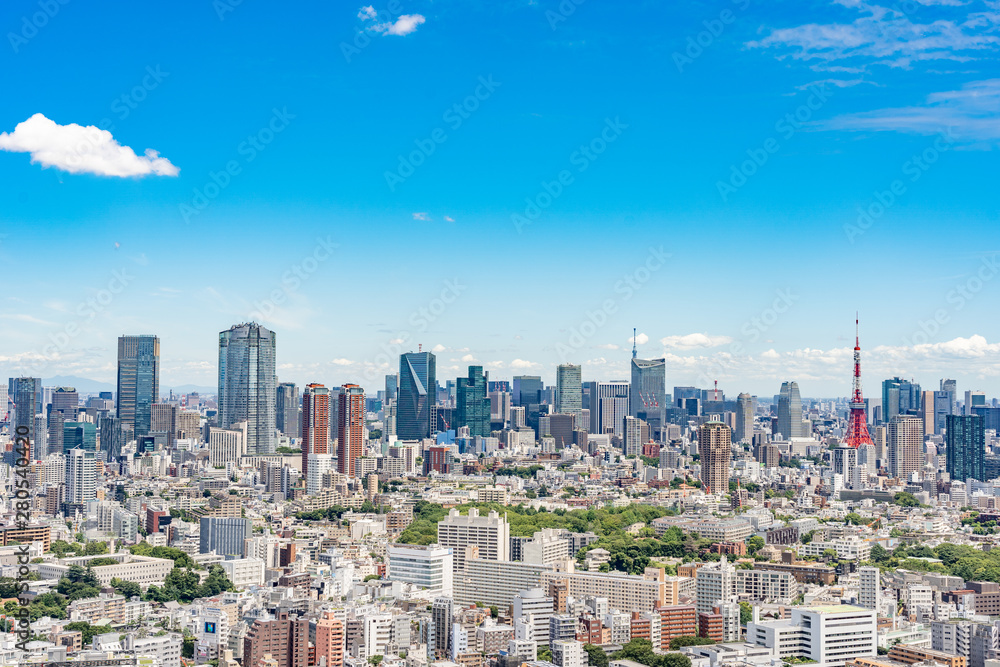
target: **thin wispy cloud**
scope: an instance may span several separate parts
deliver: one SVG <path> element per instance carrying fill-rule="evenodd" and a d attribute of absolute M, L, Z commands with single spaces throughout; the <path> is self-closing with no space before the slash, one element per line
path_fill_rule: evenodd
<path fill-rule="evenodd" d="M 732 338 L 728 336 L 716 335 L 710 335 L 703 333 L 691 333 L 693 334 L 668 336 L 661 339 L 660 342 L 666 349 L 687 350 L 702 348 L 709 348 L 718 347 L 732 342 Z"/>
<path fill-rule="evenodd" d="M 1000 36 L 995 34 L 1000 26 L 1000 7 L 994 2 L 961 3 L 956 0 L 922 0 L 921 5 L 954 8 L 955 17 L 932 20 L 916 15 L 908 15 L 896 8 L 858 0 L 838 0 L 835 4 L 854 10 L 862 15 L 847 23 L 812 23 L 791 27 L 771 29 L 763 38 L 746 43 L 748 47 L 772 51 L 780 58 L 789 58 L 816 63 L 816 69 L 822 69 L 822 65 L 843 66 L 847 63 L 859 67 L 874 65 L 907 68 L 920 61 L 949 60 L 963 62 L 981 58 L 1000 45 Z M 969 11 L 974 7 L 982 11 Z"/>
<path fill-rule="evenodd" d="M 427 212 L 414 212 L 412 215 L 413 220 L 418 221 L 430 221 L 431 219 Z"/>
<path fill-rule="evenodd" d="M 958 138 L 967 141 L 994 142 L 1000 139 L 1000 117 L 996 114 L 1000 106 L 1000 78 L 968 83 L 958 90 L 935 93 L 928 96 L 924 105 L 883 109 L 835 117 L 823 125 L 824 129 L 866 131 L 888 131 L 927 135 L 948 132 Z"/>
<path fill-rule="evenodd" d="M 61 125 L 49 119 L 40 113 L 36 113 L 27 120 L 18 124 L 13 131 L 0 133 L 0 150 L 29 153 L 32 164 L 39 163 L 45 168 L 52 167 L 73 174 L 91 174 L 110 177 L 177 176 L 180 170 L 155 150 L 147 148 L 142 156 L 137 155 L 132 148 L 122 145 L 115 140 L 110 132 L 94 126 L 82 126 L 77 124 Z"/>

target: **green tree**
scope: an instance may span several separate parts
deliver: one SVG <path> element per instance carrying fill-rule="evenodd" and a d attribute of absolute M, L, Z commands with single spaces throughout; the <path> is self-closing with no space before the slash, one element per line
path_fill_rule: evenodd
<path fill-rule="evenodd" d="M 588 654 L 590 667 L 608 667 L 609 663 L 608 657 L 604 650 L 600 647 L 589 643 L 584 645 L 584 651 Z"/>
<path fill-rule="evenodd" d="M 134 582 L 123 580 L 116 578 L 112 578 L 110 582 L 111 587 L 115 589 L 118 593 L 122 595 L 127 599 L 137 596 L 141 597 L 142 591 L 140 585 Z"/>
<path fill-rule="evenodd" d="M 681 636 L 670 639 L 670 648 L 672 651 L 676 651 L 683 647 L 687 646 L 708 645 L 717 643 L 713 640 L 705 637 L 689 636 Z"/>
<path fill-rule="evenodd" d="M 747 550 L 750 555 L 756 554 L 759 550 L 765 546 L 765 542 L 762 537 L 755 535 L 746 540 Z"/>
<path fill-rule="evenodd" d="M 740 620 L 741 624 L 745 625 L 749 623 L 753 620 L 753 609 L 749 602 L 744 601 L 739 602 L 740 608 Z"/>
<path fill-rule="evenodd" d="M 918 507 L 922 504 L 917 500 L 913 494 L 906 492 L 897 492 L 894 496 L 893 503 L 902 507 Z"/>
<path fill-rule="evenodd" d="M 83 620 L 66 624 L 65 629 L 71 631 L 77 631 L 81 632 L 84 646 L 88 645 L 92 642 L 95 635 L 112 632 L 111 626 L 93 626 Z"/>

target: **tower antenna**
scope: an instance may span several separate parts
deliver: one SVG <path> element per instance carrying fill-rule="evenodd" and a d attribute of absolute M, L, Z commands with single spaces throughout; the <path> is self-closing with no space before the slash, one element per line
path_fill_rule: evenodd
<path fill-rule="evenodd" d="M 871 437 L 868 427 L 864 400 L 861 387 L 859 328 L 859 319 L 856 313 L 856 344 L 854 350 L 854 361 L 853 390 L 850 405 L 850 419 L 844 445 L 855 449 L 863 445 L 874 444 Z"/>
<path fill-rule="evenodd" d="M 636 337 L 636 328 L 633 328 L 633 345 L 632 358 L 636 358 L 637 356 Z"/>

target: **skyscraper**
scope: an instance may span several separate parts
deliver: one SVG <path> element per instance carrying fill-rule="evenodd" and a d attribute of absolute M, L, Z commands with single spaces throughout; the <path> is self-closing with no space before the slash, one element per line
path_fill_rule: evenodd
<path fill-rule="evenodd" d="M 778 432 L 785 438 L 804 437 L 802 425 L 802 412 L 801 399 L 797 383 L 793 381 L 787 381 L 782 383 L 779 394 L 777 410 L 777 420 Z"/>
<path fill-rule="evenodd" d="M 698 450 L 701 466 L 701 480 L 711 493 L 726 494 L 729 488 L 732 437 L 730 428 L 721 422 L 717 421 L 708 421 L 700 426 L 698 430 Z"/>
<path fill-rule="evenodd" d="M 489 436 L 491 432 L 490 413 L 490 401 L 487 395 L 487 387 L 488 377 L 484 374 L 481 366 L 468 366 L 468 378 L 457 378 L 456 385 L 456 398 L 455 427 L 469 426 L 469 436 Z"/>
<path fill-rule="evenodd" d="M 986 452 L 984 421 L 981 415 L 959 416 L 949 414 L 946 418 L 946 468 L 953 481 L 964 481 L 970 478 L 986 482 L 985 458 Z"/>
<path fill-rule="evenodd" d="M 387 402 L 391 400 L 396 401 L 397 397 L 399 382 L 399 374 L 387 374 L 385 377 L 385 399 Z"/>
<path fill-rule="evenodd" d="M 356 477 L 356 460 L 364 454 L 365 393 L 363 388 L 352 384 L 347 384 L 342 387 L 339 403 L 338 430 L 339 435 L 338 444 L 338 472 L 351 477 Z"/>
<path fill-rule="evenodd" d="M 245 553 L 245 542 L 252 537 L 252 519 L 235 517 L 201 517 L 200 522 L 200 536 L 199 553 L 203 554 L 213 552 L 218 555 L 242 557 Z"/>
<path fill-rule="evenodd" d="M 513 379 L 513 400 L 515 405 L 527 407 L 540 402 L 540 392 L 545 388 L 540 376 L 515 376 Z"/>
<path fill-rule="evenodd" d="M 300 402 L 298 389 L 295 383 L 284 382 L 278 385 L 276 391 L 276 428 L 284 435 L 291 437 L 300 437 L 299 406 Z"/>
<path fill-rule="evenodd" d="M 947 416 L 953 414 L 953 401 L 952 396 L 948 391 L 943 390 L 939 391 L 935 391 L 933 403 L 934 409 L 933 423 L 934 429 L 933 433 L 938 435 L 944 432 Z"/>
<path fill-rule="evenodd" d="M 753 399 L 749 393 L 742 393 L 737 396 L 736 413 L 736 417 L 735 442 L 749 442 L 753 439 L 754 412 Z"/>
<path fill-rule="evenodd" d="M 308 462 L 310 454 L 329 454 L 330 418 L 330 390 L 322 384 L 314 384 L 306 385 L 302 398 L 301 436 L 302 474 L 303 478 L 308 478 Z"/>
<path fill-rule="evenodd" d="M 65 452 L 75 449 L 80 449 L 91 452 L 96 452 L 97 448 L 96 425 L 92 422 L 64 422 L 62 441 Z"/>
<path fill-rule="evenodd" d="M 271 454 L 275 452 L 276 410 L 275 362 L 276 348 L 276 337 L 275 333 L 256 323 L 234 325 L 231 329 L 219 333 L 219 424 L 223 429 L 242 421 L 247 421 L 247 454 L 252 455 Z"/>
<path fill-rule="evenodd" d="M 952 379 L 940 379 L 940 390 L 947 393 L 950 399 L 949 412 L 946 414 L 957 414 L 957 382 Z"/>
<path fill-rule="evenodd" d="M 889 423 L 897 414 L 918 414 L 921 409 L 922 394 L 920 384 L 897 377 L 882 381 L 882 415 L 883 423 Z"/>
<path fill-rule="evenodd" d="M 591 432 L 600 433 L 610 433 L 623 439 L 624 418 L 629 415 L 630 401 L 630 383 L 624 381 L 596 382 L 596 397 L 597 407 L 596 414 L 597 420 L 595 429 L 595 413 L 592 405 L 591 412 Z"/>
<path fill-rule="evenodd" d="M 147 435 L 151 429 L 151 407 L 159 400 L 160 360 L 160 342 L 158 337 L 153 335 L 126 335 L 118 338 L 118 366 L 116 404 L 116 415 L 136 437 Z"/>
<path fill-rule="evenodd" d="M 644 360 L 633 357 L 631 363 L 630 414 L 658 425 L 662 424 L 662 418 L 665 407 L 666 388 L 665 379 L 665 359 Z"/>
<path fill-rule="evenodd" d="M 432 352 L 407 352 L 400 357 L 400 367 L 396 427 L 397 437 L 402 440 L 411 440 L 429 437 L 434 429 L 433 419 L 437 385 L 436 374 L 436 357 Z"/>
<path fill-rule="evenodd" d="M 126 442 L 126 433 L 119 418 L 115 417 L 101 417 L 98 423 L 99 429 L 100 449 L 102 453 L 102 458 L 108 462 L 116 462 L 121 455 L 123 446 Z"/>
<path fill-rule="evenodd" d="M 570 414 L 580 417 L 582 410 L 582 369 L 581 365 L 562 364 L 557 367 L 557 378 L 556 413 L 565 414 Z"/>
<path fill-rule="evenodd" d="M 890 475 L 905 479 L 920 469 L 922 460 L 923 430 L 923 422 L 919 417 L 910 415 L 897 415 L 887 426 L 888 469 Z"/>
<path fill-rule="evenodd" d="M 21 377 L 12 379 L 12 392 L 14 403 L 14 422 L 15 432 L 19 435 L 24 433 L 26 428 L 29 441 L 29 452 L 28 459 L 39 458 L 39 454 L 44 455 L 44 451 L 35 452 L 36 442 L 41 434 L 36 432 L 35 416 L 43 412 L 41 378 L 25 377 Z"/>

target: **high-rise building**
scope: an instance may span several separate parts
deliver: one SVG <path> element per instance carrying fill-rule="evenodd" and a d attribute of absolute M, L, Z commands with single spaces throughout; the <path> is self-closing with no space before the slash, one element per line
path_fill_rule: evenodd
<path fill-rule="evenodd" d="M 736 426 L 734 436 L 735 442 L 749 442 L 753 439 L 754 421 L 754 402 L 752 396 L 747 393 L 742 393 L 737 396 L 736 413 Z"/>
<path fill-rule="evenodd" d="M 591 432 L 602 434 L 609 433 L 620 438 L 624 437 L 623 430 L 624 418 L 629 415 L 630 405 L 630 383 L 623 381 L 595 382 L 594 389 L 596 396 L 591 398 Z M 594 406 L 596 401 L 596 425 Z"/>
<path fill-rule="evenodd" d="M 399 383 L 399 374 L 387 374 L 385 377 L 385 401 L 388 402 L 397 400 Z"/>
<path fill-rule="evenodd" d="M 946 425 L 946 419 L 948 415 L 954 414 L 953 405 L 954 403 L 952 394 L 945 390 L 935 391 L 933 403 L 934 407 L 934 434 L 939 435 L 943 433 Z"/>
<path fill-rule="evenodd" d="M 300 402 L 298 389 L 295 383 L 284 382 L 278 385 L 276 389 L 276 428 L 284 435 L 291 437 L 300 437 L 299 406 Z"/>
<path fill-rule="evenodd" d="M 882 421 L 887 424 L 897 415 L 902 414 L 906 415 L 918 414 L 921 409 L 922 397 L 922 392 L 919 384 L 897 377 L 882 381 Z"/>
<path fill-rule="evenodd" d="M 338 472 L 351 477 L 356 477 L 356 460 L 364 455 L 365 421 L 365 393 L 363 388 L 352 384 L 347 384 L 342 387 L 339 403 L 338 428 Z"/>
<path fill-rule="evenodd" d="M 100 445 L 100 450 L 104 459 L 109 462 L 115 462 L 122 456 L 122 449 L 127 440 L 127 433 L 121 420 L 116 417 L 103 417 L 98 421 Z"/>
<path fill-rule="evenodd" d="M 701 479 L 708 492 L 722 494 L 728 493 L 731 463 L 732 442 L 731 429 L 723 423 L 718 421 L 709 421 L 700 426 L 698 432 L 698 451 L 700 456 L 701 470 Z"/>
<path fill-rule="evenodd" d="M 146 436 L 151 430 L 151 408 L 159 399 L 160 361 L 160 341 L 156 335 L 126 335 L 118 338 L 118 364 L 116 406 L 116 416 L 121 419 L 126 429 L 132 431 L 134 437 Z"/>
<path fill-rule="evenodd" d="M 981 391 L 975 391 L 967 390 L 965 393 L 965 399 L 963 409 L 963 414 L 968 415 L 974 414 L 974 408 L 979 407 L 986 407 L 986 394 Z"/>
<path fill-rule="evenodd" d="M 642 453 L 642 445 L 649 441 L 649 426 L 643 419 L 627 415 L 624 419 L 623 431 L 624 435 L 623 444 L 623 451 L 626 456 L 634 456 L 639 457 Z"/>
<path fill-rule="evenodd" d="M 950 401 L 948 414 L 957 414 L 957 382 L 952 379 L 940 379 L 940 391 L 947 393 Z"/>
<path fill-rule="evenodd" d="M 787 381 L 782 383 L 779 394 L 777 410 L 777 422 L 778 432 L 786 439 L 805 436 L 802 425 L 802 406 L 798 384 L 793 381 Z"/>
<path fill-rule="evenodd" d="M 631 362 L 630 414 L 658 425 L 662 424 L 664 411 L 666 407 L 665 358 L 649 360 L 632 357 Z"/>
<path fill-rule="evenodd" d="M 322 384 L 308 384 L 302 393 L 302 406 L 300 444 L 302 460 L 302 466 L 301 471 L 304 478 L 308 478 L 308 462 L 310 454 L 329 454 L 330 423 L 330 390 Z"/>
<path fill-rule="evenodd" d="M 978 415 L 961 416 L 949 414 L 946 418 L 946 468 L 953 481 L 964 481 L 970 478 L 982 481 L 987 481 L 985 466 L 986 451 L 984 421 L 982 416 Z"/>
<path fill-rule="evenodd" d="M 80 449 L 92 452 L 97 452 L 97 440 L 96 425 L 92 422 L 64 422 L 62 440 L 65 453 L 74 449 Z"/>
<path fill-rule="evenodd" d="M 219 406 L 218 419 L 220 428 L 228 428 L 240 421 L 247 421 L 247 433 L 246 446 L 248 455 L 272 454 L 275 450 L 276 416 L 276 381 L 275 376 L 276 334 L 257 323 L 235 325 L 219 334 Z"/>
<path fill-rule="evenodd" d="M 323 612 L 321 617 L 316 621 L 316 633 L 315 637 L 316 661 L 318 665 L 321 658 L 326 658 L 326 667 L 343 667 L 345 644 L 344 626 L 342 621 L 336 618 L 336 612 L 328 610 Z"/>
<path fill-rule="evenodd" d="M 200 538 L 199 553 L 205 554 L 213 552 L 218 555 L 243 557 L 245 553 L 245 541 L 252 537 L 252 519 L 235 517 L 202 517 L 200 521 Z"/>
<path fill-rule="evenodd" d="M 923 430 L 923 423 L 919 417 L 910 415 L 897 415 L 887 426 L 888 473 L 894 477 L 907 478 L 914 472 L 919 470 L 922 462 Z"/>
<path fill-rule="evenodd" d="M 484 374 L 481 366 L 468 366 L 468 378 L 458 378 L 456 384 L 456 393 L 455 428 L 466 426 L 469 428 L 469 435 L 487 437 L 491 434 L 490 411 L 490 401 L 487 395 L 488 374 Z"/>
<path fill-rule="evenodd" d="M 436 392 L 437 385 L 436 374 L 436 356 L 430 352 L 411 352 L 401 355 L 396 422 L 397 437 L 402 440 L 412 440 L 430 437 L 434 429 L 433 419 L 435 414 Z"/>
<path fill-rule="evenodd" d="M 582 411 L 582 369 L 581 365 L 562 364 L 557 367 L 556 413 L 565 414 L 571 414 L 579 417 Z"/>
<path fill-rule="evenodd" d="M 29 442 L 29 453 L 26 458 L 33 460 L 42 458 L 46 452 L 40 447 L 36 447 L 36 441 L 44 435 L 36 431 L 36 415 L 43 414 L 43 395 L 41 378 L 26 377 L 12 378 L 11 385 L 11 392 L 14 403 L 14 421 L 15 432 L 20 437 L 26 432 Z"/>
<path fill-rule="evenodd" d="M 96 463 L 95 452 L 81 449 L 72 449 L 65 453 L 65 502 L 69 505 L 81 505 L 96 498 L 97 467 Z"/>
<path fill-rule="evenodd" d="M 515 376 L 513 379 L 513 399 L 514 405 L 523 406 L 527 409 L 532 404 L 537 404 L 541 402 L 540 396 L 543 389 L 544 385 L 540 376 Z"/>
<path fill-rule="evenodd" d="M 310 664 L 309 657 L 309 621 L 304 617 L 289 619 L 287 611 L 280 611 L 276 618 L 255 620 L 244 639 L 243 667 L 306 667 Z M 328 662 L 328 667 L 334 667 Z"/>
<path fill-rule="evenodd" d="M 390 544 L 387 549 L 388 570 L 386 576 L 386 580 L 412 583 L 420 589 L 426 589 L 429 596 L 453 596 L 453 552 L 451 548 L 435 545 L 424 546 L 403 544 Z"/>
<path fill-rule="evenodd" d="M 442 547 L 450 547 L 457 556 L 460 552 L 464 555 L 465 546 L 474 545 L 479 548 L 479 559 L 507 561 L 509 557 L 510 540 L 509 523 L 495 511 L 490 511 L 487 516 L 480 516 L 478 508 L 470 508 L 467 515 L 461 515 L 457 509 L 452 509 L 447 517 L 437 524 L 438 544 Z M 464 569 L 464 561 L 460 564 L 456 558 L 456 570 Z"/>

